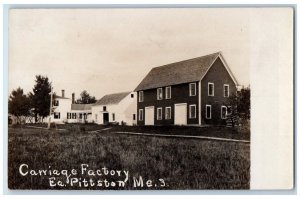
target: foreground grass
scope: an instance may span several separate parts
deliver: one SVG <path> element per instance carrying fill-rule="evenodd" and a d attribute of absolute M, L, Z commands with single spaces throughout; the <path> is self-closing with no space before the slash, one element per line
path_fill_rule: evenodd
<path fill-rule="evenodd" d="M 109 130 L 107 131 L 110 132 L 125 132 L 148 133 L 152 134 L 181 135 L 204 136 L 212 137 L 225 138 L 243 140 L 250 140 L 250 129 L 248 128 L 230 128 L 219 126 L 221 127 L 203 127 L 183 126 L 115 126 Z"/>
<path fill-rule="evenodd" d="M 18 170 L 20 165 L 24 163 L 29 165 L 32 169 L 41 169 L 51 167 L 59 169 L 68 169 L 79 168 L 81 164 L 88 164 L 92 168 L 98 168 L 104 166 L 111 169 L 129 170 L 130 176 L 129 181 L 129 185 L 122 189 L 135 189 L 132 185 L 132 177 L 142 176 L 147 179 L 156 179 L 163 178 L 167 185 L 166 187 L 152 187 L 147 189 L 249 189 L 250 170 L 250 148 L 249 144 L 188 139 L 166 138 L 120 135 L 79 133 L 71 132 L 59 132 L 36 129 L 17 128 L 13 129 L 9 128 L 9 188 L 14 189 L 50 189 L 48 177 L 24 177 L 20 175 Z M 65 187 L 62 189 L 84 189 L 76 187 Z M 89 188 L 88 189 L 100 189 L 102 188 Z"/>

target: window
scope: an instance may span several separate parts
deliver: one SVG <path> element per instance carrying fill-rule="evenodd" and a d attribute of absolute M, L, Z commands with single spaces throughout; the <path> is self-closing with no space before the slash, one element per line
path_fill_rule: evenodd
<path fill-rule="evenodd" d="M 58 100 L 54 100 L 53 106 L 59 106 L 59 101 Z"/>
<path fill-rule="evenodd" d="M 72 119 L 76 119 L 76 113 L 72 113 Z"/>
<path fill-rule="evenodd" d="M 196 83 L 190 83 L 189 86 L 189 96 L 196 96 Z"/>
<path fill-rule="evenodd" d="M 171 119 L 171 107 L 166 107 L 165 110 L 165 119 Z"/>
<path fill-rule="evenodd" d="M 106 111 L 107 110 L 105 105 L 104 107 L 103 105 L 103 111 Z"/>
<path fill-rule="evenodd" d="M 210 83 L 209 81 L 208 86 L 208 96 L 214 96 L 214 83 Z"/>
<path fill-rule="evenodd" d="M 211 105 L 206 105 L 206 119 L 211 119 Z"/>
<path fill-rule="evenodd" d="M 115 113 L 112 113 L 112 120 L 115 121 Z"/>
<path fill-rule="evenodd" d="M 134 98 L 134 94 L 131 94 L 131 98 Z"/>
<path fill-rule="evenodd" d="M 82 119 L 82 113 L 79 113 L 79 119 Z"/>
<path fill-rule="evenodd" d="M 189 118 L 192 119 L 196 118 L 196 105 L 190 105 L 189 108 Z"/>
<path fill-rule="evenodd" d="M 136 114 L 133 114 L 133 120 L 136 120 Z"/>
<path fill-rule="evenodd" d="M 71 119 L 71 113 L 68 112 L 67 115 L 67 119 Z"/>
<path fill-rule="evenodd" d="M 157 108 L 157 120 L 162 120 L 162 108 Z"/>
<path fill-rule="evenodd" d="M 221 119 L 226 119 L 227 111 L 227 107 L 225 106 L 221 106 Z"/>
<path fill-rule="evenodd" d="M 166 99 L 171 99 L 171 86 L 167 87 L 166 88 Z"/>
<path fill-rule="evenodd" d="M 60 119 L 60 113 L 58 112 L 54 112 L 54 119 Z"/>
<path fill-rule="evenodd" d="M 163 98 L 163 93 L 162 88 L 158 88 L 157 91 L 157 100 L 162 100 Z"/>
<path fill-rule="evenodd" d="M 224 84 L 224 97 L 229 97 L 229 85 L 228 84 Z"/>
<path fill-rule="evenodd" d="M 139 102 L 143 102 L 144 100 L 144 98 L 143 91 L 139 91 Z"/>
<path fill-rule="evenodd" d="M 143 119 L 143 111 L 144 113 L 143 109 L 139 109 L 139 116 L 138 114 L 139 118 L 139 121 L 142 121 Z"/>

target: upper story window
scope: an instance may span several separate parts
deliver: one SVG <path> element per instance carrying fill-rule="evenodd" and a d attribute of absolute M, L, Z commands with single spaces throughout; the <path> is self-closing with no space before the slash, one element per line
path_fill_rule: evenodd
<path fill-rule="evenodd" d="M 103 105 L 103 111 L 106 111 L 107 110 L 105 105 L 104 107 Z"/>
<path fill-rule="evenodd" d="M 209 82 L 208 85 L 208 96 L 214 96 L 214 83 Z"/>
<path fill-rule="evenodd" d="M 53 105 L 54 106 L 59 106 L 59 100 L 54 100 Z"/>
<path fill-rule="evenodd" d="M 166 99 L 171 99 L 171 86 L 167 87 L 166 88 L 166 92 L 165 90 L 166 94 Z"/>
<path fill-rule="evenodd" d="M 157 88 L 157 100 L 162 100 L 163 98 L 163 92 L 162 88 Z"/>
<path fill-rule="evenodd" d="M 196 83 L 190 83 L 189 86 L 189 96 L 196 96 Z"/>
<path fill-rule="evenodd" d="M 139 102 L 143 102 L 144 100 L 144 96 L 143 91 L 139 91 L 138 95 L 139 101 Z"/>
<path fill-rule="evenodd" d="M 134 94 L 131 94 L 131 98 L 134 98 Z"/>
<path fill-rule="evenodd" d="M 224 84 L 224 97 L 229 97 L 229 85 L 228 84 Z"/>
<path fill-rule="evenodd" d="M 162 120 L 162 108 L 160 107 L 161 108 L 157 108 L 157 120 Z"/>

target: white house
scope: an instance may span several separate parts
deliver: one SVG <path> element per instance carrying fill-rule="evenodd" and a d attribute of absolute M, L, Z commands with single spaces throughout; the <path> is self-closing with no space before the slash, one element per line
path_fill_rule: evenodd
<path fill-rule="evenodd" d="M 123 93 L 119 93 L 109 94 L 104 96 L 93 105 L 92 106 L 92 119 L 95 123 L 99 124 L 116 123 L 130 125 L 136 125 L 137 121 L 136 114 L 137 101 L 136 94 L 133 92 L 121 92 Z"/>
<path fill-rule="evenodd" d="M 71 104 L 71 109 L 68 113 L 67 111 L 67 122 L 70 123 L 89 123 L 93 122 L 92 119 L 92 108 L 91 110 L 92 104 Z"/>
<path fill-rule="evenodd" d="M 71 109 L 72 99 L 68 98 L 65 97 L 65 92 L 66 91 L 62 90 L 62 95 L 60 96 L 56 95 L 54 100 L 53 103 L 53 113 L 51 116 L 51 122 L 60 123 L 64 123 L 64 121 L 67 121 L 67 114 L 70 110 Z"/>
<path fill-rule="evenodd" d="M 74 92 L 72 95 L 72 99 L 68 98 L 65 97 L 65 92 L 66 91 L 62 90 L 62 95 L 60 96 L 56 95 L 54 100 L 53 103 L 53 112 L 51 116 L 51 122 L 60 123 L 83 123 L 88 122 L 88 123 L 92 122 L 92 116 L 91 118 L 92 113 L 91 106 L 93 104 L 75 104 L 75 96 Z"/>

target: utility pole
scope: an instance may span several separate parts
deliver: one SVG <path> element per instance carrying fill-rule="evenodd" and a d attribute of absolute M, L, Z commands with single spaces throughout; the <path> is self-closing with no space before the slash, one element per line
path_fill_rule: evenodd
<path fill-rule="evenodd" d="M 51 92 L 50 105 L 49 116 L 48 125 L 48 129 L 50 129 L 51 119 L 52 108 L 53 94 L 53 90 L 52 83 L 50 83 L 51 88 Z"/>

